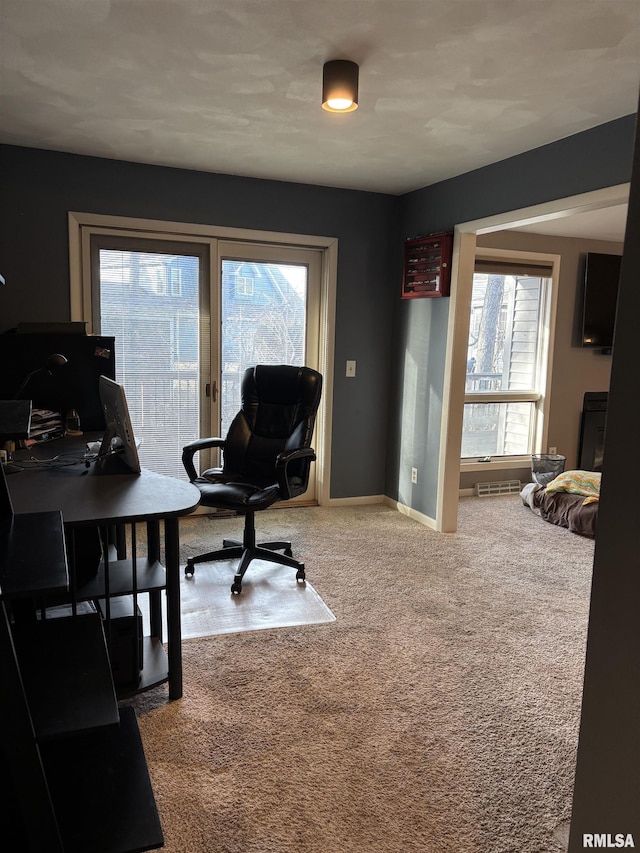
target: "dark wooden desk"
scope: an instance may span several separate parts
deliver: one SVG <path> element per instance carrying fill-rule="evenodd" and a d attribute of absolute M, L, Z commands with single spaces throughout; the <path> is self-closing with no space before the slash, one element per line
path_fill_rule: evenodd
<path fill-rule="evenodd" d="M 74 464 L 64 464 L 70 460 L 67 454 L 82 453 L 93 434 L 56 440 L 15 454 L 16 465 L 24 464 L 25 469 L 6 478 L 15 513 L 40 512 L 61 509 L 65 528 L 85 526 L 104 526 L 143 522 L 147 524 L 148 562 L 152 564 L 160 560 L 160 522 L 164 527 L 167 615 L 168 678 L 170 699 L 178 699 L 182 694 L 181 623 L 180 614 L 179 517 L 193 511 L 198 506 L 200 495 L 198 489 L 190 483 L 144 470 L 139 474 L 101 474 L 92 463 L 88 469 L 81 461 Z M 57 463 L 39 464 L 26 462 L 32 455 L 44 460 L 61 457 Z M 156 635 L 161 637 L 160 616 L 151 612 Z"/>

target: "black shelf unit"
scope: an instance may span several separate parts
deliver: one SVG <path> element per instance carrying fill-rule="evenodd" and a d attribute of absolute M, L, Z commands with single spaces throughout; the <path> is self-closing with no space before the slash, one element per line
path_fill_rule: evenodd
<path fill-rule="evenodd" d="M 76 602 L 90 601 L 97 602 L 106 598 L 107 602 L 118 596 L 132 596 L 134 609 L 138 607 L 138 595 L 149 595 L 150 633 L 139 636 L 137 630 L 131 634 L 132 644 L 142 641 L 142 663 L 138 678 L 130 683 L 116 683 L 117 698 L 125 698 L 155 687 L 167 681 L 169 673 L 169 660 L 163 644 L 161 605 L 162 594 L 166 591 L 166 569 L 160 562 L 152 557 L 117 558 L 115 546 L 107 548 L 106 560 L 101 560 L 96 575 L 77 585 L 74 596 Z M 108 647 L 111 648 L 110 608 L 107 603 L 108 612 L 105 618 L 105 629 Z M 120 540 L 119 552 L 124 553 L 126 536 L 123 524 L 118 532 Z M 156 551 L 153 539 L 148 543 L 151 550 Z"/>
<path fill-rule="evenodd" d="M 30 853 L 137 853 L 162 847 L 164 840 L 135 715 L 133 708 L 118 709 L 102 619 L 97 613 L 81 614 L 74 604 L 71 615 L 38 619 L 34 604 L 48 594 L 58 595 L 68 591 L 68 575 L 61 513 L 43 512 L 28 517 L 5 515 L 0 524 L 0 661 L 6 693 L 0 705 L 0 764 L 5 814 L 2 836 L 5 849 Z M 0 470 L 0 488 L 7 485 Z"/>
<path fill-rule="evenodd" d="M 162 847 L 164 840 L 135 715 L 133 708 L 121 708 L 119 725 L 91 735 L 78 736 L 71 750 L 61 741 L 51 741 L 42 747 L 43 765 L 49 781 L 53 806 L 64 843 L 64 853 L 136 853 Z M 77 779 L 84 779 L 84 784 L 78 786 Z"/>
<path fill-rule="evenodd" d="M 104 634 L 98 614 L 89 614 L 19 623 L 13 626 L 12 633 L 24 687 L 36 736 L 39 742 L 79 732 L 117 724 L 119 720 L 115 692 L 110 670 Z"/>
<path fill-rule="evenodd" d="M 51 591 L 41 602 L 42 609 L 67 605 L 80 608 L 84 602 L 91 602 L 97 606 L 98 602 L 124 596 L 132 596 L 135 609 L 140 595 L 149 595 L 149 633 L 132 633 L 131 643 L 142 642 L 142 664 L 138 677 L 129 683 L 121 683 L 116 680 L 116 694 L 119 700 L 159 686 L 169 680 L 169 659 L 163 643 L 162 598 L 167 586 L 166 568 L 153 556 L 131 558 L 117 556 L 126 553 L 127 547 L 135 547 L 135 537 L 131 540 L 133 524 L 121 524 L 116 527 L 101 528 L 101 541 L 110 543 L 101 548 L 106 558 L 100 559 L 94 574 L 76 578 L 72 567 L 69 587 L 61 594 L 54 595 Z M 148 552 L 158 556 L 159 544 L 157 527 L 154 522 L 148 522 Z M 110 606 L 104 620 L 104 626 L 108 649 L 112 651 L 110 613 Z"/>

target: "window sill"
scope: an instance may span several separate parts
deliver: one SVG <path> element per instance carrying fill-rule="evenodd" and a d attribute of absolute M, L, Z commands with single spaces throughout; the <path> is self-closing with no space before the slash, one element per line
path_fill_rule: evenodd
<path fill-rule="evenodd" d="M 491 461 L 470 460 L 469 462 L 461 461 L 460 468 L 461 473 L 477 471 L 485 471 L 493 469 L 501 470 L 514 469 L 531 469 L 531 455 L 524 456 L 496 457 Z"/>

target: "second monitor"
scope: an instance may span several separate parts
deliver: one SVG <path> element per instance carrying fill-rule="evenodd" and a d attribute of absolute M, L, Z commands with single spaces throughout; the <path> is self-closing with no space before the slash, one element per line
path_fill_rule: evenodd
<path fill-rule="evenodd" d="M 123 386 L 102 374 L 99 380 L 99 393 L 106 426 L 98 457 L 98 464 L 104 473 L 132 473 L 139 474 L 141 469 L 136 442 Z"/>

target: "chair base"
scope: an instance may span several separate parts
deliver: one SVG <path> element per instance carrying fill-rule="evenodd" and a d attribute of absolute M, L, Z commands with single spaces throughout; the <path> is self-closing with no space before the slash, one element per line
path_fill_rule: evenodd
<path fill-rule="evenodd" d="M 291 542 L 263 542 L 259 544 L 247 545 L 232 539 L 225 539 L 222 544 L 224 546 L 216 551 L 210 551 L 206 554 L 200 554 L 196 557 L 189 557 L 183 571 L 187 577 L 193 577 L 196 563 L 212 563 L 218 560 L 240 560 L 231 585 L 231 592 L 237 596 L 242 590 L 242 580 L 252 560 L 263 560 L 296 569 L 296 581 L 304 581 L 305 577 L 304 563 L 294 559 L 291 554 Z M 278 551 L 285 552 L 279 555 Z"/>

